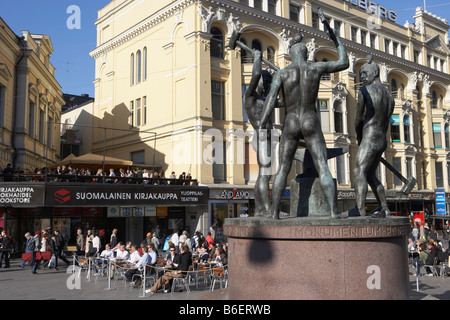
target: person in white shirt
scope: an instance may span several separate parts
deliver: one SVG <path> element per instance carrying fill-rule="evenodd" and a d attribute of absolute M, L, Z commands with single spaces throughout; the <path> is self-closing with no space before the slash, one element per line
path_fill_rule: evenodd
<path fill-rule="evenodd" d="M 138 250 L 137 245 L 132 245 L 131 250 L 131 252 L 130 257 L 128 261 L 131 263 L 135 264 L 139 261 L 141 257 Z"/>
<path fill-rule="evenodd" d="M 128 282 L 131 282 L 133 279 L 133 275 L 138 274 L 142 274 L 143 270 L 144 267 L 151 264 L 151 257 L 148 253 L 148 249 L 145 245 L 142 249 L 143 250 L 143 254 L 142 256 L 137 263 L 133 266 L 125 273 L 125 277 Z M 135 287 L 139 284 L 137 282 L 133 284 Z"/>
<path fill-rule="evenodd" d="M 106 244 L 105 247 L 105 251 L 104 249 L 100 255 L 101 258 L 108 259 L 114 258 L 114 253 L 111 249 L 109 244 Z"/>
<path fill-rule="evenodd" d="M 119 248 L 116 252 L 116 259 L 119 260 L 128 260 L 130 257 L 130 253 L 125 249 L 125 245 L 121 244 Z"/>
<path fill-rule="evenodd" d="M 178 231 L 179 230 L 175 229 L 173 234 L 171 238 L 172 243 L 174 244 L 175 248 L 178 248 L 179 244 L 179 238 Z"/>
<path fill-rule="evenodd" d="M 95 235 L 92 241 L 93 251 L 94 251 L 94 255 L 100 252 L 101 247 L 100 238 L 98 236 L 98 231 L 96 231 Z"/>

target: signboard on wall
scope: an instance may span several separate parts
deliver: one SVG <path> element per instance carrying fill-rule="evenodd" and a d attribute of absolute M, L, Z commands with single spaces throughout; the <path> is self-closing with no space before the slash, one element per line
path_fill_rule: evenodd
<path fill-rule="evenodd" d="M 97 206 L 126 205 L 132 204 L 137 206 L 153 204 L 168 205 L 207 204 L 209 196 L 208 187 L 159 187 L 115 186 L 100 184 L 96 185 L 83 186 L 69 185 L 47 186 L 45 205 L 50 206 L 74 206 L 93 205 Z"/>
<path fill-rule="evenodd" d="M 44 185 L 24 184 L 15 184 L 3 183 L 0 187 L 0 206 L 27 207 L 36 206 L 40 206 L 44 205 L 45 187 Z"/>
<path fill-rule="evenodd" d="M 435 189 L 436 198 L 436 211 L 437 215 L 446 215 L 446 204 L 445 189 Z"/>

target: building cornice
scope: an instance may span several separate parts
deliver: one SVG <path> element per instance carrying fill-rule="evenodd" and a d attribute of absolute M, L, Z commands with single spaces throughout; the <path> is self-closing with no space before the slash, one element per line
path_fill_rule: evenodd
<path fill-rule="evenodd" d="M 180 0 L 174 2 L 142 21 L 125 31 L 96 48 L 89 53 L 95 59 L 121 45 L 127 42 L 145 32 L 151 28 L 163 22 L 174 15 L 180 10 L 182 10 L 189 6 L 193 5 L 197 0 Z"/>

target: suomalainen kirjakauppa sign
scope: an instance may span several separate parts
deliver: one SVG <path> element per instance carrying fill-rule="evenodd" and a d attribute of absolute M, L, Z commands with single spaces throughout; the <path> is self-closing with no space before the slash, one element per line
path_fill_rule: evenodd
<path fill-rule="evenodd" d="M 130 205 L 134 204 L 139 205 L 151 204 L 170 205 L 208 204 L 209 195 L 207 187 L 177 187 L 169 186 L 165 187 L 141 186 L 137 185 L 125 186 L 110 186 L 103 184 L 99 184 L 94 186 L 67 186 L 63 185 L 47 187 L 46 201 L 46 205 L 55 206 L 111 205 Z"/>
<path fill-rule="evenodd" d="M 41 185 L 35 185 L 31 184 L 25 185 L 16 184 L 2 183 L 0 186 L 0 206 L 24 207 L 39 206 L 43 206 L 44 204 L 45 186 Z"/>

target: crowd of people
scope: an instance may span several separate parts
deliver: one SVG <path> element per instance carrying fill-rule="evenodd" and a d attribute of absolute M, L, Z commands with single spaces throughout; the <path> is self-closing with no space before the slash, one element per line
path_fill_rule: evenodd
<path fill-rule="evenodd" d="M 83 167 L 78 169 L 70 165 L 66 165 L 58 166 L 54 169 L 40 168 L 36 168 L 33 173 L 26 174 L 22 169 L 14 170 L 9 163 L 5 169 L 0 168 L 0 181 L 17 181 L 17 175 L 22 175 L 19 180 L 21 181 L 29 176 L 31 180 L 36 182 L 43 181 L 42 175 L 48 175 L 47 180 L 51 182 L 67 182 L 118 183 L 138 183 L 159 185 L 160 184 L 164 185 L 168 184 L 175 185 L 190 185 L 193 179 L 190 173 L 183 172 L 177 177 L 173 170 L 170 176 L 166 178 L 164 170 L 157 170 L 142 168 L 136 168 L 132 169 L 128 168 L 121 168 L 117 169 L 109 168 L 108 172 L 103 172 L 102 168 L 92 171 L 88 168 Z"/>
<path fill-rule="evenodd" d="M 448 268 L 450 249 L 448 243 L 448 236 L 450 232 L 448 221 L 444 227 L 442 239 L 441 240 L 434 226 L 429 227 L 428 223 L 421 224 L 417 222 L 413 224 L 410 236 L 408 239 L 408 254 L 411 262 L 417 267 L 420 272 L 420 267 L 424 267 L 427 276 L 434 276 L 433 268 L 444 268 L 443 264 L 447 264 Z"/>
<path fill-rule="evenodd" d="M 153 287 L 147 290 L 148 293 L 154 293 L 167 287 L 173 278 L 185 277 L 186 273 L 193 264 L 194 257 L 198 263 L 208 262 L 224 266 L 228 264 L 228 252 L 226 243 L 220 243 L 215 240 L 215 232 L 212 226 L 205 237 L 199 230 L 191 237 L 187 230 L 180 232 L 176 230 L 164 240 L 160 238 L 156 229 L 148 233 L 141 243 L 137 244 L 130 241 L 124 242 L 118 240 L 117 234 L 118 230 L 114 228 L 108 242 L 105 238 L 104 230 L 90 229 L 84 235 L 81 229 L 77 229 L 76 246 L 77 263 L 80 257 L 92 257 L 97 261 L 113 260 L 111 276 L 113 280 L 117 263 L 126 263 L 128 267 L 124 275 L 125 279 L 133 286 L 140 286 L 140 277 L 133 276 L 142 274 L 144 267 L 157 266 L 157 258 L 162 258 L 167 271 L 161 276 Z M 29 232 L 25 233 L 26 243 L 24 257 L 19 267 L 31 266 L 31 272 L 36 275 L 38 270 L 47 268 L 58 270 L 58 260 L 62 261 L 68 266 L 72 264 L 64 255 L 65 242 L 59 230 L 52 232 L 50 227 L 44 230 L 38 231 L 33 235 Z M 98 272 L 97 266 L 95 266 L 95 272 Z M 7 267 L 9 267 L 9 260 L 7 260 Z M 44 253 L 49 253 L 45 258 Z M 155 272 L 156 268 L 149 271 Z"/>

